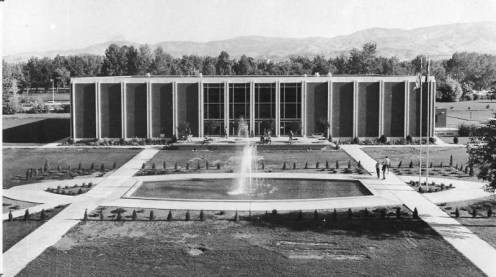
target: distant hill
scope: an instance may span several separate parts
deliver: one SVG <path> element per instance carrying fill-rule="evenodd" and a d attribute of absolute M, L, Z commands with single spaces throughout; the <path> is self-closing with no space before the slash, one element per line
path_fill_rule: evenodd
<path fill-rule="evenodd" d="M 288 38 L 253 36 L 236 37 L 231 39 L 206 42 L 178 41 L 165 41 L 151 45 L 152 48 L 160 46 L 167 52 L 174 56 L 190 55 L 190 54 L 216 56 L 224 49 L 233 57 L 238 57 L 244 54 L 251 57 L 262 58 L 280 59 L 293 55 L 313 55 L 335 56 L 346 53 L 353 48 L 360 48 L 365 42 L 373 41 L 377 42 L 379 54 L 385 56 L 396 56 L 401 59 L 411 59 L 419 54 L 426 54 L 435 59 L 446 58 L 458 51 L 470 51 L 482 53 L 496 54 L 496 22 L 480 22 L 476 23 L 464 23 L 432 26 L 408 30 L 400 29 L 374 28 L 358 31 L 349 35 L 338 36 L 330 38 L 320 37 L 294 38 Z M 8 61 L 16 61 L 25 60 L 31 56 L 42 57 L 52 57 L 56 55 L 92 54 L 103 55 L 105 49 L 112 43 L 132 45 L 136 46 L 140 43 L 120 40 L 96 44 L 81 49 L 25 53 L 3 57 Z"/>

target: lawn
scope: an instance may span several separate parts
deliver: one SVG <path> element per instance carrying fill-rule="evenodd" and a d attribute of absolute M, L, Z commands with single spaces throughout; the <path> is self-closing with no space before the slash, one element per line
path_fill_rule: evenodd
<path fill-rule="evenodd" d="M 441 205 L 441 208 L 447 213 L 455 217 L 455 208 L 459 209 L 460 216 L 457 220 L 491 245 L 496 248 L 496 196 L 491 196 L 484 199 L 474 200 L 470 201 L 452 202 L 445 205 Z M 494 214 L 489 219 L 487 216 L 487 211 L 490 206 Z M 474 209 L 478 212 L 474 219 L 471 214 Z"/>
<path fill-rule="evenodd" d="M 45 211 L 45 219 L 41 219 L 41 212 L 39 213 L 31 214 L 29 220 L 24 221 L 24 217 L 15 218 L 12 222 L 7 220 L 3 221 L 3 252 L 7 251 L 11 247 L 28 235 L 51 218 L 57 214 L 65 208 L 65 206 L 58 206 L 53 209 Z"/>
<path fill-rule="evenodd" d="M 308 168 L 306 171 L 313 172 L 319 172 L 326 167 L 326 160 L 330 167 L 335 168 L 337 160 L 341 169 L 346 168 L 349 161 L 351 161 L 355 164 L 354 160 L 342 150 L 328 150 L 324 151 L 320 150 L 260 150 L 256 153 L 258 162 L 257 165 L 261 170 L 262 164 L 266 171 L 282 171 L 285 161 L 287 170 L 295 168 L 299 170 L 304 170 L 306 163 Z M 242 150 L 228 150 L 220 149 L 215 151 L 203 150 L 196 151 L 186 150 L 165 150 L 158 153 L 147 163 L 146 167 L 149 168 L 155 163 L 157 168 L 163 168 L 163 163 L 165 160 L 167 168 L 173 169 L 176 162 L 181 169 L 186 167 L 188 162 L 191 169 L 196 169 L 199 161 L 203 169 L 207 160 L 209 164 L 209 168 L 216 168 L 217 164 L 221 164 L 221 169 L 226 169 L 237 170 L 242 154 Z M 318 161 L 320 169 L 315 169 Z"/>
<path fill-rule="evenodd" d="M 455 128 L 462 124 L 466 124 L 470 125 L 474 124 L 477 125 L 491 117 L 494 117 L 494 113 L 496 112 L 496 101 L 484 100 L 480 100 L 476 101 L 447 102 L 437 102 L 436 105 L 437 108 L 447 108 L 447 127 L 451 127 Z"/>
<path fill-rule="evenodd" d="M 2 205 L 3 210 L 2 212 L 3 214 L 7 213 L 11 210 L 14 210 L 23 209 L 38 205 L 40 203 L 35 203 L 17 200 L 12 199 L 5 197 L 3 197 L 2 200 Z"/>
<path fill-rule="evenodd" d="M 141 150 L 135 149 L 68 149 L 38 149 L 3 149 L 3 188 L 9 188 L 13 186 L 29 183 L 36 182 L 36 180 L 25 181 L 26 171 L 31 168 L 42 168 L 47 160 L 50 168 L 55 168 L 59 166 L 63 169 L 69 166 L 76 169 L 81 161 L 83 168 L 88 168 L 92 162 L 98 167 L 103 163 L 108 168 L 112 167 L 113 163 L 116 163 L 117 168 L 121 166 Z"/>
<path fill-rule="evenodd" d="M 48 113 L 36 114 L 18 113 L 20 114 L 7 115 L 3 115 L 2 118 L 3 129 L 6 129 L 35 122 L 47 119 L 60 118 L 70 119 L 70 113 Z"/>
<path fill-rule="evenodd" d="M 419 152 L 419 147 L 396 147 L 392 148 L 384 147 L 367 147 L 361 149 L 376 160 L 383 161 L 387 155 L 391 159 L 392 167 L 396 168 L 399 162 L 402 161 L 402 167 L 406 167 L 406 170 L 409 170 L 409 164 L 412 160 L 414 166 L 412 170 L 416 174 L 418 174 Z M 439 174 L 450 174 L 454 169 L 449 166 L 450 156 L 453 156 L 453 166 L 460 165 L 466 165 L 468 160 L 468 155 L 465 148 L 457 147 L 430 147 L 430 161 L 432 162 L 434 169 L 439 169 L 440 164 L 443 163 L 443 167 Z M 426 147 L 423 147 L 422 158 L 424 168 L 426 164 Z M 463 172 L 459 172 L 460 177 L 470 180 L 478 180 L 474 177 L 468 177 Z M 436 174 L 436 170 L 429 170 L 434 174 Z"/>
<path fill-rule="evenodd" d="M 191 216 L 194 221 L 140 221 L 134 222 L 90 221 L 77 225 L 53 246 L 49 248 L 29 264 L 18 276 L 66 276 L 81 275 L 104 276 L 482 276 L 484 275 L 423 222 L 415 219 L 380 219 L 376 217 L 346 219 L 340 214 L 337 220 L 324 222 L 322 212 L 315 221 L 313 213 L 304 214 L 303 219 L 297 221 L 296 214 L 252 216 L 252 221 L 242 217 L 240 222 L 218 218 L 209 213 L 205 222 L 198 221 L 198 213 Z M 175 218 L 184 218 L 184 213 L 179 215 L 175 210 Z M 232 212 L 223 216 L 232 218 Z"/>

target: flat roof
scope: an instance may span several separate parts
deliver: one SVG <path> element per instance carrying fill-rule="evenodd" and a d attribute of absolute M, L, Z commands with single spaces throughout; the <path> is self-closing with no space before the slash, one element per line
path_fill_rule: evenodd
<path fill-rule="evenodd" d="M 226 75 L 197 75 L 191 76 L 169 75 L 152 75 L 150 76 L 105 76 L 83 77 L 75 77 L 71 78 L 71 83 L 93 83 L 97 82 L 104 83 L 118 83 L 122 82 L 131 83 L 144 83 L 148 82 L 157 83 L 170 83 L 175 81 L 181 83 L 196 83 L 200 82 L 207 83 L 220 83 L 224 82 L 239 83 L 246 83 L 250 82 L 261 83 L 274 82 L 278 81 L 283 82 L 300 82 L 305 81 L 311 83 L 326 82 L 330 81 L 337 82 L 349 82 L 353 81 L 364 82 L 376 82 L 380 81 L 391 82 L 398 82 L 407 81 L 414 82 L 418 80 L 418 76 L 412 75 L 331 75 L 333 76 L 325 75 L 318 76 L 314 75 Z M 435 80 L 434 76 L 429 76 L 429 81 L 434 82 Z"/>

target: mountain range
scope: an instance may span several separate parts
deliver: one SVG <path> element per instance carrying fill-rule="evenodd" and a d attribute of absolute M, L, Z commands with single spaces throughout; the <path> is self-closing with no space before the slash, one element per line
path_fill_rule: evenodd
<path fill-rule="evenodd" d="M 325 37 L 288 38 L 279 37 L 245 36 L 230 39 L 204 42 L 182 41 L 165 41 L 149 45 L 153 48 L 160 46 L 168 53 L 174 56 L 190 55 L 217 56 L 222 50 L 226 50 L 232 57 L 238 57 L 244 54 L 251 57 L 259 58 L 282 59 L 292 55 L 304 55 L 308 56 L 323 55 L 327 57 L 340 55 L 348 52 L 353 48 L 360 48 L 364 43 L 372 41 L 377 43 L 378 54 L 384 56 L 395 56 L 402 60 L 411 59 L 420 54 L 425 54 L 434 59 L 439 59 L 449 57 L 455 52 L 467 51 L 492 54 L 496 54 L 496 22 L 477 22 L 475 23 L 462 23 L 432 26 L 413 29 L 373 28 L 358 31 L 348 35 L 343 35 L 329 38 Z M 53 57 L 58 54 L 63 55 L 90 54 L 102 55 L 109 44 L 140 46 L 138 42 L 118 40 L 90 45 L 79 49 L 23 53 L 4 57 L 5 61 L 12 62 L 26 60 L 30 57 Z"/>

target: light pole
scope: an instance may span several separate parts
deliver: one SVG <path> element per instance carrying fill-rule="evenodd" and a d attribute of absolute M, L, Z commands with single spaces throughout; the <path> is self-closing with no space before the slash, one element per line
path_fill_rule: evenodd
<path fill-rule="evenodd" d="M 54 96 L 55 92 L 54 85 L 54 80 L 53 78 L 49 80 L 52 82 L 52 106 L 54 103 Z"/>

